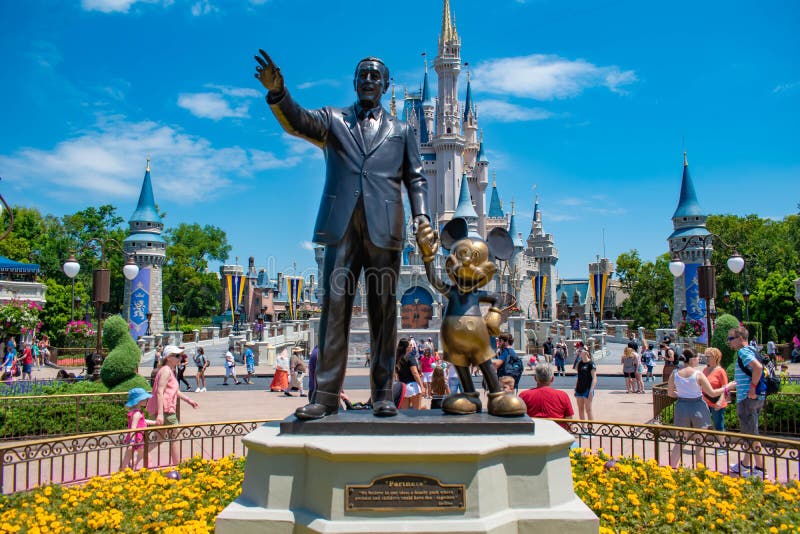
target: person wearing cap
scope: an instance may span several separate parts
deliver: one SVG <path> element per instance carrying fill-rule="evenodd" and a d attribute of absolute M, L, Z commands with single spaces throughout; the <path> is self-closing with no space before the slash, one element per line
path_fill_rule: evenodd
<path fill-rule="evenodd" d="M 290 371 L 290 380 L 289 387 L 284 391 L 284 395 L 288 396 L 292 396 L 291 391 L 293 389 L 299 389 L 299 397 L 306 397 L 303 387 L 303 379 L 307 370 L 307 366 L 302 357 L 304 350 L 300 347 L 294 347 L 292 350 L 292 354 L 289 365 Z"/>
<path fill-rule="evenodd" d="M 147 403 L 147 412 L 156 417 L 154 422 L 156 426 L 167 425 L 178 425 L 179 421 L 176 414 L 178 400 L 184 401 L 195 409 L 198 407 L 198 403 L 181 392 L 176 375 L 176 369 L 184 350 L 174 345 L 168 345 L 164 348 L 161 362 L 153 383 L 153 395 Z M 180 452 L 179 443 L 172 441 L 170 445 L 170 457 L 172 465 L 177 465 L 180 461 Z M 166 431 L 165 435 L 168 442 L 171 438 L 171 433 Z"/>
<path fill-rule="evenodd" d="M 251 341 L 245 342 L 245 350 L 244 357 L 246 368 L 247 374 L 244 379 L 245 384 L 253 384 L 252 378 L 255 376 L 253 347 L 255 347 L 255 342 Z"/>
<path fill-rule="evenodd" d="M 149 425 L 154 425 L 156 420 L 150 420 L 145 418 L 144 411 L 147 401 L 153 396 L 142 388 L 136 387 L 128 391 L 128 398 L 125 407 L 129 410 L 127 414 L 128 428 L 136 431 L 128 434 L 125 439 L 125 443 L 129 444 L 122 458 L 120 469 L 131 468 L 135 470 L 139 464 L 143 460 L 144 452 L 144 434 L 140 429 L 145 428 Z"/>

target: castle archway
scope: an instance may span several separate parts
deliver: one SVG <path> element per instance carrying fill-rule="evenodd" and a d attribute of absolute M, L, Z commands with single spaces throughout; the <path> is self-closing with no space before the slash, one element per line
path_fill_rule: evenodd
<path fill-rule="evenodd" d="M 416 286 L 406 291 L 401 298 L 401 328 L 406 329 L 427 329 L 433 314 L 433 298 L 429 291 L 422 287 Z"/>

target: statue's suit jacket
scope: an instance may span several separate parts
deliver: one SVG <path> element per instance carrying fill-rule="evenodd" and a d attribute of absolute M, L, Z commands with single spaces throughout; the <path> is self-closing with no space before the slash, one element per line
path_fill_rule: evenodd
<path fill-rule="evenodd" d="M 400 184 L 405 184 L 413 216 L 427 215 L 427 181 L 422 171 L 422 164 L 413 131 L 405 122 L 395 119 L 383 108 L 381 122 L 371 146 L 366 146 L 362 136 L 355 107 L 337 108 L 326 107 L 318 110 L 305 110 L 292 99 L 287 90 L 281 95 L 268 95 L 267 101 L 280 124 L 290 134 L 307 140 L 324 149 L 326 165 L 326 177 L 312 241 L 324 245 L 336 245 L 343 237 L 358 199 L 362 196 L 370 241 L 375 246 L 386 249 L 401 250 L 405 223 Z"/>

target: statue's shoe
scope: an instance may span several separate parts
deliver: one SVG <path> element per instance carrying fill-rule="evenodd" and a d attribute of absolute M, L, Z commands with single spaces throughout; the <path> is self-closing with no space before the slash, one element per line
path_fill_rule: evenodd
<path fill-rule="evenodd" d="M 453 415 L 467 415 L 481 412 L 482 406 L 478 392 L 473 393 L 462 393 L 451 395 L 443 400 L 442 405 L 442 412 Z"/>
<path fill-rule="evenodd" d="M 389 417 L 396 416 L 398 413 L 397 407 L 395 405 L 392 401 L 385 400 L 383 401 L 378 401 L 373 404 L 373 415 L 379 417 Z"/>
<path fill-rule="evenodd" d="M 527 408 L 523 400 L 512 393 L 500 392 L 488 393 L 488 413 L 495 416 L 510 417 L 518 417 L 526 414 Z"/>
<path fill-rule="evenodd" d="M 311 403 L 299 408 L 295 409 L 295 415 L 298 419 L 305 420 L 310 420 L 319 419 L 337 412 L 339 407 L 333 406 L 333 407 L 317 403 Z"/>

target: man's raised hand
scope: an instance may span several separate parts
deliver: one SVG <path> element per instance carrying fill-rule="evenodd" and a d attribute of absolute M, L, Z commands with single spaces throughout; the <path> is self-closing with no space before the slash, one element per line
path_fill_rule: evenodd
<path fill-rule="evenodd" d="M 263 49 L 259 49 L 260 56 L 258 55 L 254 56 L 257 63 L 255 76 L 260 82 L 269 92 L 278 93 L 282 92 L 284 88 L 284 80 L 279 68 L 274 63 L 267 53 Z"/>

